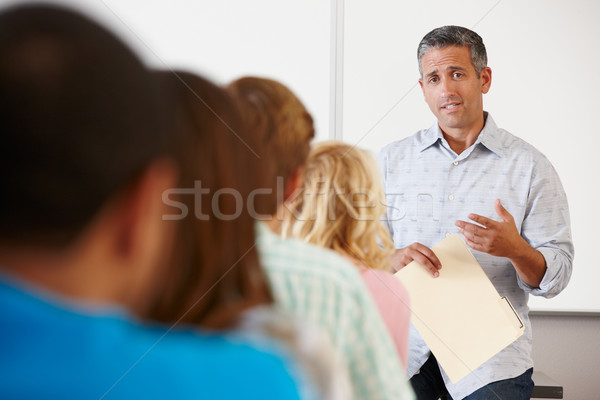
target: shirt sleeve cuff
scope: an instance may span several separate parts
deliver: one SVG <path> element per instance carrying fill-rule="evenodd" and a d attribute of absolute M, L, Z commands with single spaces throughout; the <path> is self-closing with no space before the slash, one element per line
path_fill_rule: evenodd
<path fill-rule="evenodd" d="M 559 275 L 560 264 L 556 263 L 554 259 L 556 256 L 553 249 L 543 248 L 536 249 L 542 254 L 546 262 L 546 271 L 540 283 L 539 287 L 533 287 L 521 280 L 521 279 L 517 274 L 518 283 L 521 288 L 530 294 L 538 296 L 550 293 L 551 289 L 556 286 Z"/>

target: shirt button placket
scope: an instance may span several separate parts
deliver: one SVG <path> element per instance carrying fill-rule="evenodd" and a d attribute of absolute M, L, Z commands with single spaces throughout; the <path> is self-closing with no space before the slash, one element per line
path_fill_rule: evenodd
<path fill-rule="evenodd" d="M 455 193 L 447 193 L 446 202 L 449 203 L 445 208 L 446 212 L 448 213 L 444 223 L 449 223 L 450 219 L 452 222 L 456 218 L 457 204 L 454 204 L 456 197 Z M 448 183 L 447 187 L 449 191 L 454 191 L 457 187 L 458 171 L 455 172 L 454 166 L 455 167 L 459 165 L 459 161 L 453 161 L 450 167 L 448 175 Z M 451 235 L 454 231 L 451 226 L 446 226 L 444 230 L 444 236 L 447 237 Z"/>

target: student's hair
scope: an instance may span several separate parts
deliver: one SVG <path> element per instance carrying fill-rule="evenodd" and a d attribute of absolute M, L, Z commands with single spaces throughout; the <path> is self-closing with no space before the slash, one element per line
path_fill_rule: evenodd
<path fill-rule="evenodd" d="M 316 144 L 309 154 L 303 176 L 303 192 L 290 202 L 290 210 L 284 222 L 284 234 L 339 252 L 368 267 L 389 270 L 389 258 L 394 250 L 394 245 L 388 232 L 380 220 L 385 211 L 383 187 L 375 161 L 367 151 L 337 141 L 329 141 Z"/>
<path fill-rule="evenodd" d="M 468 47 L 470 52 L 472 64 L 479 78 L 481 72 L 487 65 L 487 55 L 485 46 L 481 37 L 473 31 L 463 27 L 457 26 L 444 26 L 435 29 L 425 35 L 419 44 L 417 53 L 420 76 L 422 77 L 422 59 L 423 55 L 433 48 L 441 49 L 450 46 Z"/>
<path fill-rule="evenodd" d="M 248 140 L 252 143 L 259 153 L 261 163 L 266 167 L 265 176 L 261 184 L 267 188 L 276 188 L 278 176 L 285 186 L 289 179 L 306 161 L 310 148 L 310 143 L 315 133 L 312 117 L 301 102 L 290 89 L 278 82 L 270 79 L 251 77 L 244 77 L 230 83 L 227 88 L 239 104 L 249 127 Z M 260 207 L 260 213 L 272 215 L 283 200 L 274 190 L 269 202 L 261 203 L 264 208 Z"/>
<path fill-rule="evenodd" d="M 62 249 L 75 239 L 108 199 L 137 178 L 150 163 L 165 152 L 166 133 L 160 111 L 159 98 L 152 83 L 151 74 L 135 55 L 117 37 L 86 17 L 58 6 L 42 5 L 27 5 L 6 9 L 0 15 L 0 177 L 3 186 L 0 204 L 0 241 L 1 245 L 42 246 Z"/>
<path fill-rule="evenodd" d="M 163 296 L 154 306 L 149 316 L 153 319 L 168 322 L 185 322 L 197 324 L 206 328 L 219 329 L 232 326 L 242 312 L 251 307 L 273 301 L 264 273 L 260 266 L 255 245 L 254 221 L 248 213 L 245 202 L 261 173 L 259 161 L 240 139 L 244 128 L 241 116 L 232 99 L 225 90 L 192 73 L 162 71 L 155 74 L 162 86 L 171 90 L 169 99 L 178 112 L 172 122 L 172 133 L 178 137 L 174 156 L 181 172 L 177 189 L 162 196 L 167 205 L 173 205 L 172 212 L 164 217 L 176 224 L 175 246 L 169 275 L 164 284 Z"/>

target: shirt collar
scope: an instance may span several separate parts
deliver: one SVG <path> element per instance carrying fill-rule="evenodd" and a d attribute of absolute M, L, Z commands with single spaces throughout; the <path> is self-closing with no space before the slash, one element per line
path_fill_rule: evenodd
<path fill-rule="evenodd" d="M 443 135 L 441 129 L 440 129 L 437 121 L 418 139 L 417 146 L 420 152 L 421 152 L 443 139 Z"/>
<path fill-rule="evenodd" d="M 476 140 L 475 145 L 481 144 L 494 153 L 501 157 L 505 155 L 499 137 L 496 133 L 498 131 L 498 127 L 492 117 L 488 112 L 484 111 L 485 123 L 483 128 Z M 443 140 L 443 134 L 437 121 L 424 133 L 424 134 L 419 140 L 418 147 L 421 152 L 442 140 Z"/>
<path fill-rule="evenodd" d="M 501 157 L 505 156 L 504 147 L 501 142 L 500 136 L 498 133 L 499 129 L 496 124 L 492 117 L 488 112 L 483 112 L 486 118 L 486 122 L 475 143 L 480 143 L 488 149 L 496 154 Z"/>
<path fill-rule="evenodd" d="M 274 233 L 269 229 L 269 228 L 266 223 L 258 220 L 256 221 L 255 222 L 254 227 L 256 239 L 264 237 L 268 237 Z"/>

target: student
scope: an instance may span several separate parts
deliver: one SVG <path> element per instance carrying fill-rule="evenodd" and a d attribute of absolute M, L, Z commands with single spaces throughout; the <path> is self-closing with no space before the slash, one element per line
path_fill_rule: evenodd
<path fill-rule="evenodd" d="M 377 305 L 395 343 L 401 360 L 406 368 L 410 311 L 408 293 L 402 284 L 389 272 L 391 259 L 394 249 L 389 233 L 380 220 L 385 211 L 385 200 L 378 169 L 374 159 L 366 151 L 340 142 L 331 141 L 316 144 L 311 151 L 303 171 L 302 180 L 303 186 L 298 195 L 289 201 L 290 212 L 286 214 L 283 231 L 284 235 L 292 237 L 320 246 L 331 249 L 350 260 L 359 270 Z"/>
<path fill-rule="evenodd" d="M 259 333 L 278 340 L 301 361 L 301 366 L 306 372 L 304 389 L 317 383 L 316 389 L 323 398 L 344 400 L 348 398 L 349 383 L 345 366 L 336 364 L 329 338 L 321 336 L 319 330 L 306 325 L 273 307 L 273 298 L 265 275 L 259 263 L 255 242 L 254 222 L 245 204 L 262 173 L 259 161 L 238 135 L 245 130 L 240 112 L 226 91 L 194 73 L 176 71 L 165 71 L 154 74 L 167 92 L 172 94 L 169 101 L 177 110 L 171 133 L 178 138 L 173 152 L 180 170 L 177 188 L 162 195 L 172 209 L 164 218 L 173 222 L 178 231 L 171 271 L 163 282 L 164 293 L 154 305 L 147 317 L 164 322 L 194 325 L 213 330 L 235 330 L 244 335 Z"/>
<path fill-rule="evenodd" d="M 168 153 L 169 135 L 164 117 L 168 106 L 154 84 L 150 73 L 121 41 L 86 17 L 56 6 L 28 5 L 5 10 L 0 13 L 0 168 L 3 184 L 0 229 L 0 397 L 26 399 L 42 398 L 115 399 L 214 398 L 299 399 L 299 390 L 291 363 L 271 346 L 236 337 L 140 325 L 133 315 L 144 315 L 162 291 L 162 283 L 176 265 L 166 265 L 176 233 L 161 218 L 169 211 L 161 195 L 176 184 L 176 168 Z M 226 243 L 214 251 L 224 254 Z"/>
<path fill-rule="evenodd" d="M 397 249 L 395 266 L 397 270 L 415 259 L 436 277 L 441 263 L 430 248 L 449 234 L 461 233 L 474 255 L 500 294 L 508 297 L 525 324 L 525 334 L 460 381 L 451 383 L 416 330 L 411 330 L 408 372 L 419 399 L 436 399 L 447 392 L 455 399 L 487 399 L 492 398 L 529 399 L 533 388 L 531 377 L 533 364 L 531 357 L 532 336 L 527 304 L 529 294 L 551 298 L 561 292 L 568 283 L 572 271 L 573 249 L 567 200 L 558 176 L 548 159 L 532 146 L 497 126 L 491 115 L 483 110 L 483 95 L 490 90 L 492 73 L 487 64 L 486 49 L 480 36 L 471 30 L 456 26 L 444 26 L 429 32 L 418 45 L 419 80 L 425 100 L 437 120 L 431 127 L 385 147 L 380 155 L 387 201 L 389 205 L 387 219 Z"/>
<path fill-rule="evenodd" d="M 153 320 L 191 322 L 209 329 L 229 328 L 235 325 L 239 316 L 255 306 L 273 304 L 273 298 L 254 245 L 254 221 L 245 208 L 243 202 L 254 187 L 255 176 L 260 174 L 259 164 L 253 160 L 253 155 L 236 136 L 243 128 L 241 116 L 228 93 L 205 79 L 192 73 L 179 71 L 160 71 L 154 73 L 175 112 L 169 133 L 175 138 L 172 153 L 179 169 L 179 178 L 176 186 L 162 194 L 169 208 L 163 218 L 168 226 L 178 230 L 171 263 L 173 270 L 163 282 L 164 293 L 154 305 L 149 315 Z"/>
<path fill-rule="evenodd" d="M 337 351 L 349 368 L 354 399 L 412 399 L 413 395 L 391 338 L 356 268 L 346 260 L 329 250 L 295 240 L 284 240 L 279 235 L 285 209 L 284 201 L 300 186 L 300 179 L 314 133 L 312 118 L 297 97 L 284 85 L 269 79 L 246 77 L 230 83 L 227 88 L 239 102 L 250 128 L 243 137 L 255 150 L 265 168 L 264 181 L 256 195 L 253 211 L 257 218 L 266 221 L 257 225 L 259 256 L 267 274 L 276 302 L 279 306 L 320 327 L 329 335 Z"/>

